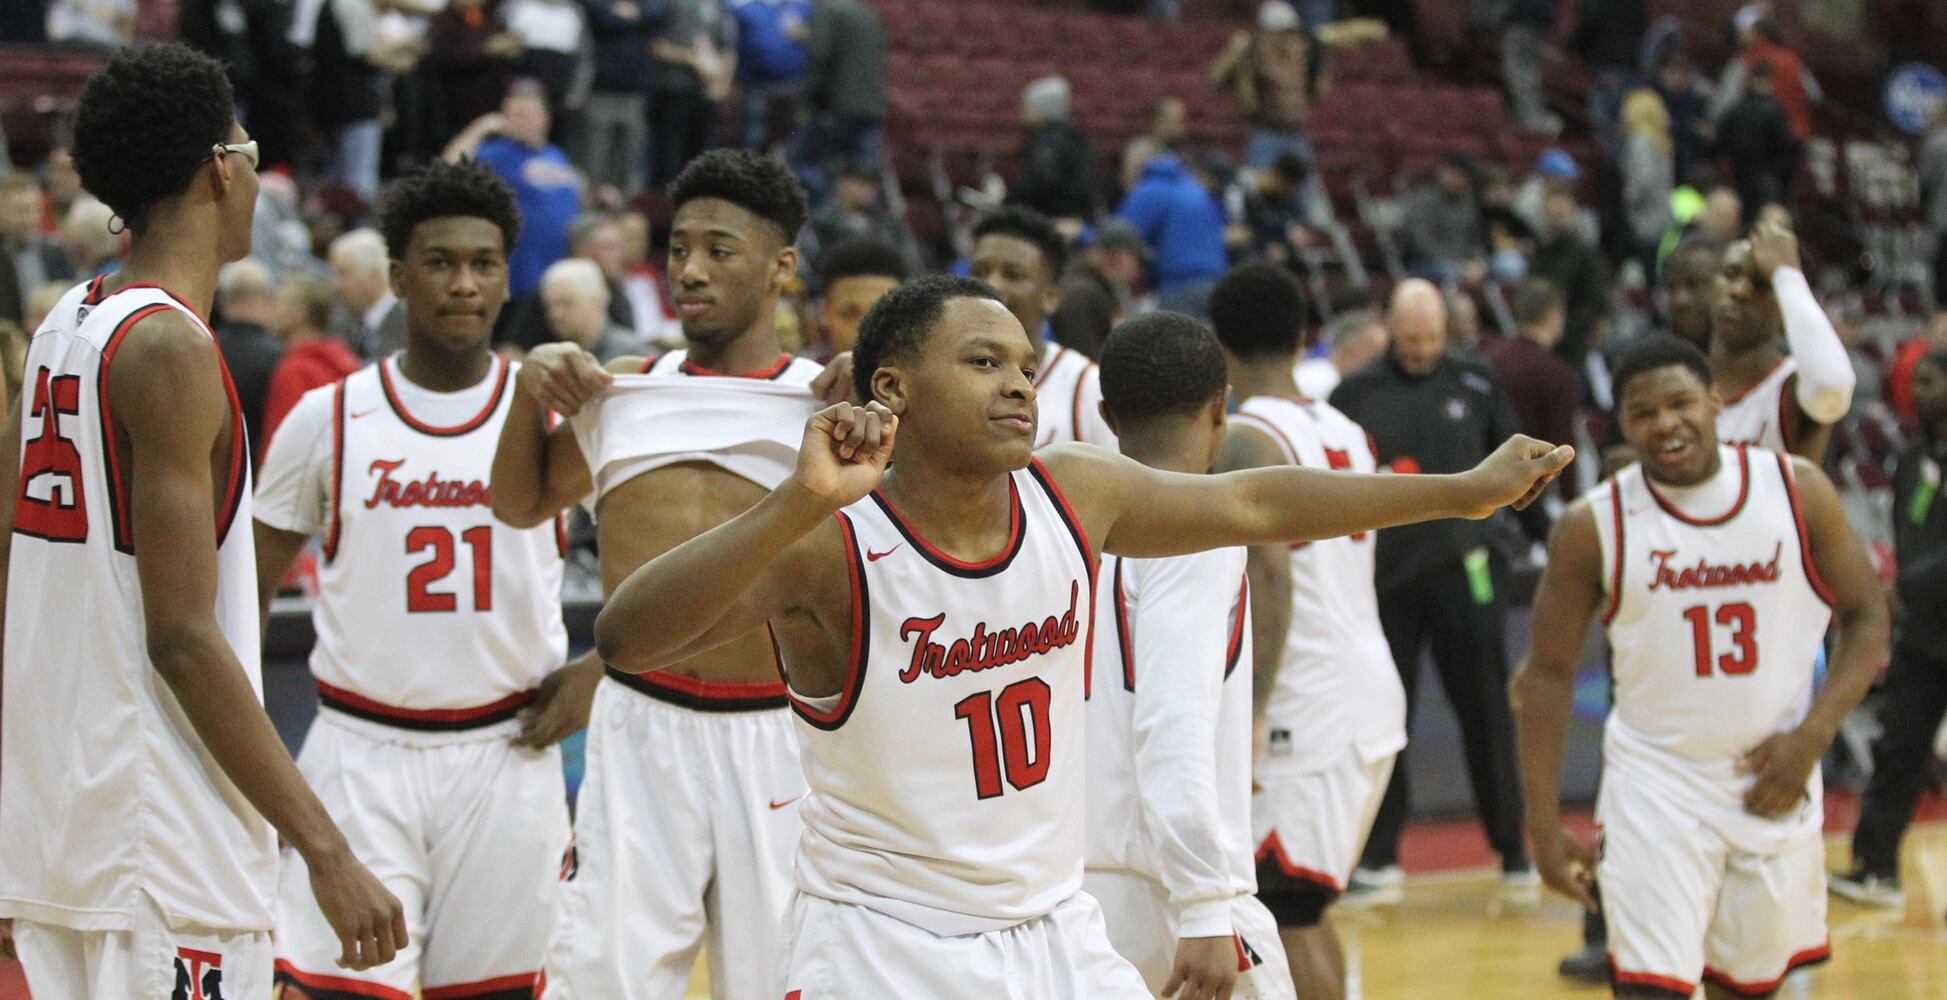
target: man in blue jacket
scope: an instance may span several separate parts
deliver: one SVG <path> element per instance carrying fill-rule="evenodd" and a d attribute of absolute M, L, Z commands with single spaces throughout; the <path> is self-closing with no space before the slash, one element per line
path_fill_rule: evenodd
<path fill-rule="evenodd" d="M 807 62 L 808 25 L 812 14 L 811 0 L 732 0 L 728 6 L 736 22 L 737 51 L 736 76 L 741 93 L 739 109 L 739 138 L 743 148 L 763 152 L 771 108 L 781 100 L 795 101 L 802 88 Z"/>
<path fill-rule="evenodd" d="M 1138 230 L 1146 244 L 1154 250 L 1153 281 L 1162 308 L 1204 317 L 1209 291 L 1229 266 L 1224 240 L 1225 216 L 1220 204 L 1201 178 L 1177 154 L 1167 153 L 1151 158 L 1117 213 Z"/>

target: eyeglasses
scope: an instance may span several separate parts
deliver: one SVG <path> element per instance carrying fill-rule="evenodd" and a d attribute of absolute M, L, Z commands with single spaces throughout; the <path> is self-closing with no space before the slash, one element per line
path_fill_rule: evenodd
<path fill-rule="evenodd" d="M 248 160 L 250 167 L 253 171 L 259 168 L 260 160 L 260 147 L 257 141 L 253 140 L 244 143 L 226 144 L 215 144 L 210 155 L 211 160 L 225 154 L 234 153 Z"/>

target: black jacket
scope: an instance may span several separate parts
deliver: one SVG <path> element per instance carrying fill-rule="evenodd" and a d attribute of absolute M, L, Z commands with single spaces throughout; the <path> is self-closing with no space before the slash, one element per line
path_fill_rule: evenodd
<path fill-rule="evenodd" d="M 262 430 L 266 396 L 271 378 L 284 352 L 284 343 L 263 327 L 252 323 L 226 322 L 216 330 L 218 346 L 231 376 L 244 418 L 253 455 L 261 454 Z"/>
<path fill-rule="evenodd" d="M 1095 154 L 1086 136 L 1070 122 L 1058 121 L 1036 126 L 1028 135 L 1019 179 L 1010 195 L 1010 200 L 1030 207 L 1051 218 L 1093 219 L 1097 206 Z"/>
<path fill-rule="evenodd" d="M 807 104 L 813 111 L 847 118 L 879 121 L 885 119 L 887 39 L 883 24 L 876 12 L 858 0 L 827 0 L 815 6 L 809 25 L 805 90 Z"/>
<path fill-rule="evenodd" d="M 647 95 L 652 85 L 654 61 L 649 55 L 651 41 L 657 28 L 668 15 L 667 3 L 663 0 L 581 0 L 594 48 L 594 89 L 603 93 Z M 636 18 L 626 19 L 618 15 L 617 9 L 625 4 L 635 8 Z"/>
<path fill-rule="evenodd" d="M 1897 635 L 1896 648 L 1934 660 L 1947 658 L 1947 499 L 1938 481 L 1947 470 L 1947 442 L 1924 437 L 1901 452 L 1895 477 L 1893 513 L 1895 553 L 1898 565 L 1897 589 L 1905 608 Z M 1916 505 L 1919 494 L 1926 490 L 1929 478 L 1934 480 L 1932 501 Z"/>

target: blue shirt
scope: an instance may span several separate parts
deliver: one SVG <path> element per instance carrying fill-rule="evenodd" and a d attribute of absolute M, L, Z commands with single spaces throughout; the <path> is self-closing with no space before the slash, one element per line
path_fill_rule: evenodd
<path fill-rule="evenodd" d="M 558 147 L 547 144 L 535 150 L 508 138 L 496 136 L 481 143 L 475 159 L 501 177 L 512 188 L 521 219 L 521 232 L 508 257 L 510 297 L 518 298 L 538 289 L 541 276 L 548 266 L 568 255 L 567 230 L 580 209 L 580 178 L 565 154 Z"/>
<path fill-rule="evenodd" d="M 1155 253 L 1154 266 L 1155 285 L 1160 291 L 1220 277 L 1228 268 L 1228 254 L 1224 241 L 1225 216 L 1219 203 L 1175 154 L 1163 154 L 1152 159 L 1144 168 L 1140 179 L 1126 197 L 1117 215 L 1135 227 Z"/>
<path fill-rule="evenodd" d="M 739 80 L 766 83 L 794 81 L 802 78 L 807 62 L 806 44 L 789 36 L 788 26 L 795 22 L 802 32 L 807 28 L 812 12 L 810 0 L 733 0 L 732 10 L 737 26 L 737 76 Z"/>

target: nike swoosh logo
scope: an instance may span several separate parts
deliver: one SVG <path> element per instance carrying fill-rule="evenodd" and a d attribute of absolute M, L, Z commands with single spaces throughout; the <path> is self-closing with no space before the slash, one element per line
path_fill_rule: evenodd
<path fill-rule="evenodd" d="M 375 407 L 367 410 L 349 414 L 349 418 L 354 420 L 362 418 L 378 412 L 379 408 Z"/>
<path fill-rule="evenodd" d="M 774 800 L 769 802 L 770 809 L 774 811 L 780 810 L 801 799 L 804 796 L 801 794 L 781 802 Z"/>
<path fill-rule="evenodd" d="M 900 548 L 904 546 L 902 542 L 891 549 L 881 552 L 875 552 L 868 549 L 866 554 L 868 562 L 875 562 L 896 552 Z"/>

